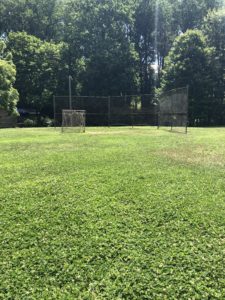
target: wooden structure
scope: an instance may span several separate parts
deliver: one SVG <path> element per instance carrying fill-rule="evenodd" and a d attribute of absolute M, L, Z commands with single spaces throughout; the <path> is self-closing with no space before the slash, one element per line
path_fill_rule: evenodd
<path fill-rule="evenodd" d="M 16 117 L 11 115 L 5 110 L 0 108 L 0 128 L 11 128 L 16 127 L 17 119 Z"/>

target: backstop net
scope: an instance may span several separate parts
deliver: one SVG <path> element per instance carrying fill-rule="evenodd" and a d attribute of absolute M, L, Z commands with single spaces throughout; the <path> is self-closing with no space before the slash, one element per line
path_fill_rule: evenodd
<path fill-rule="evenodd" d="M 85 132 L 86 116 L 85 118 L 86 112 L 83 110 L 63 110 L 62 113 L 62 132 L 70 131 L 75 132 Z"/>
<path fill-rule="evenodd" d="M 82 110 L 86 111 L 86 125 L 91 126 L 133 126 L 148 125 L 150 126 L 157 125 L 157 118 L 156 107 L 154 104 L 154 95 L 136 95 L 132 96 L 112 96 L 108 97 L 92 96 L 72 96 L 71 102 L 68 96 L 54 96 L 54 118 L 56 126 L 61 126 L 63 120 L 62 111 L 65 110 Z"/>
<path fill-rule="evenodd" d="M 160 95 L 158 99 L 159 106 L 158 107 L 158 128 L 164 127 L 168 128 L 172 131 L 176 131 L 183 132 L 187 133 L 188 121 L 188 87 L 184 87 L 172 90 L 171 90 Z"/>

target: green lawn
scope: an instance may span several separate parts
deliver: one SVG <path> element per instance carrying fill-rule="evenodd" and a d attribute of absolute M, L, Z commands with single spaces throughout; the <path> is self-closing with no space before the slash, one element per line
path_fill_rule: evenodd
<path fill-rule="evenodd" d="M 67 299 L 202 299 L 225 299 L 225 129 L 191 129 L 188 135 L 171 133 L 153 128 L 123 128 L 88 128 L 85 134 L 63 134 L 53 129 L 22 129 L 0 130 L 0 299 Z"/>

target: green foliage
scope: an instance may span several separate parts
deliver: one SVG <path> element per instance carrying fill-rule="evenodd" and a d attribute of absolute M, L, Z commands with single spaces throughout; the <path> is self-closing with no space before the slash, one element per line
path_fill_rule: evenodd
<path fill-rule="evenodd" d="M 41 122 L 44 127 L 52 127 L 54 124 L 54 120 L 48 117 L 42 117 Z"/>
<path fill-rule="evenodd" d="M 56 39 L 60 28 L 60 13 L 61 1 L 51 0 L 3 0 L 0 4 L 0 34 L 11 33 L 9 32 L 25 31 L 29 34 L 40 38 L 46 40 Z"/>
<path fill-rule="evenodd" d="M 159 68 L 159 72 L 164 66 L 164 59 L 170 48 L 174 39 L 177 35 L 177 27 L 173 23 L 174 15 L 174 8 L 170 1 L 164 0 L 151 1 L 147 0 L 141 0 L 135 11 L 135 21 L 134 36 L 136 48 L 139 55 L 140 78 L 141 78 L 140 87 L 141 93 L 149 93 L 154 92 L 155 83 L 154 80 L 154 74 L 153 70 L 150 66 L 157 61 Z"/>
<path fill-rule="evenodd" d="M 203 35 L 200 31 L 194 30 L 190 30 L 183 34 L 177 37 L 166 59 L 165 66 L 162 88 L 166 90 L 167 88 L 171 89 L 175 87 L 186 85 L 190 83 L 189 80 L 193 80 L 193 74 L 197 71 L 205 71 L 204 69 L 207 61 L 206 58 L 206 44 L 205 39 Z M 200 68 L 196 68 L 197 65 Z"/>
<path fill-rule="evenodd" d="M 216 9 L 223 6 L 224 2 L 223 0 L 187 0 L 189 1 L 181 0 L 174 0 L 173 3 L 175 22 L 177 29 L 179 29 L 183 32 L 187 31 L 189 29 L 193 29 L 200 28 L 204 19 L 207 14 L 209 10 Z"/>
<path fill-rule="evenodd" d="M 36 124 L 35 120 L 29 119 L 25 119 L 23 125 L 26 127 L 32 127 L 36 126 Z"/>
<path fill-rule="evenodd" d="M 9 113 L 13 114 L 17 114 L 16 107 L 17 103 L 19 99 L 19 95 L 17 91 L 13 86 L 15 82 L 16 76 L 16 70 L 15 66 L 12 61 L 12 57 L 10 53 L 6 54 L 5 51 L 5 44 L 4 42 L 0 40 L 0 107 L 6 109 Z"/>
<path fill-rule="evenodd" d="M 203 30 L 205 34 L 207 39 L 207 43 L 214 49 L 213 54 L 211 58 L 211 80 L 213 88 L 213 105 L 214 103 L 213 110 L 215 114 L 217 114 L 217 124 L 223 124 L 223 116 L 225 113 L 225 68 L 225 9 L 220 9 L 222 10 L 214 11 L 210 12 L 206 18 L 203 25 Z"/>
<path fill-rule="evenodd" d="M 213 47 L 218 51 L 224 51 L 220 54 L 224 54 L 225 36 L 225 9 L 220 9 L 222 10 L 214 10 L 208 13 L 208 14 L 204 21 L 203 28 L 204 31 L 207 36 L 209 44 Z"/>
<path fill-rule="evenodd" d="M 210 76 L 210 71 L 209 62 L 212 51 L 212 49 L 208 48 L 205 38 L 201 31 L 195 30 L 190 30 L 179 36 L 175 41 L 165 61 L 165 66 L 162 77 L 162 85 L 160 92 L 189 85 L 189 100 L 190 124 L 193 125 L 201 124 L 202 125 L 210 123 L 210 115 L 212 107 L 211 98 L 212 90 Z"/>
<path fill-rule="evenodd" d="M 206 106 L 198 117 L 200 124 L 223 124 L 222 106 L 224 91 L 224 54 L 222 54 L 224 47 L 224 23 L 222 13 L 216 11 L 224 5 L 224 0 L 141 0 L 137 1 L 129 0 L 58 0 L 5 0 L 0 2 L 0 35 L 5 38 L 9 37 L 9 48 L 13 53 L 18 75 L 16 84 L 21 96 L 20 105 L 28 105 L 42 111 L 45 116 L 52 110 L 51 97 L 53 93 L 68 95 L 68 75 L 73 77 L 72 93 L 76 95 L 112 95 L 146 93 L 155 93 L 155 87 L 161 86 L 165 60 L 176 38 L 181 34 L 185 34 L 187 30 L 202 30 L 206 36 L 205 46 L 207 59 L 207 63 L 198 61 L 196 68 L 203 66 L 203 70 L 198 70 L 196 77 L 205 72 L 202 85 L 207 84 L 206 96 L 201 91 L 192 98 L 199 102 L 199 107 L 191 108 L 194 112 L 191 122 L 196 118 L 196 113 L 200 113 L 203 102 Z M 197 53 L 191 53 L 191 48 L 186 50 L 194 67 Z M 154 74 L 156 60 L 158 64 L 158 75 Z M 176 69 L 175 77 L 179 78 L 180 70 Z M 213 111 L 213 116 L 207 116 L 207 110 Z M 185 76 L 192 76 L 193 71 L 187 72 Z M 143 101 L 142 107 L 150 104 Z M 194 81 L 190 77 L 185 81 Z M 215 116 L 220 113 L 219 119 Z M 187 43 L 183 47 L 191 45 Z"/>
<path fill-rule="evenodd" d="M 15 64 L 18 68 L 16 86 L 20 94 L 21 99 L 20 104 L 24 106 L 31 106 L 35 108 L 39 111 L 50 104 L 52 101 L 52 96 L 57 89 L 58 85 L 59 74 L 66 66 L 62 66 L 61 53 L 64 46 L 63 44 L 57 44 L 43 41 L 24 32 L 20 32 L 16 33 L 10 33 L 8 37 L 8 42 L 7 44 L 13 55 Z"/>
<path fill-rule="evenodd" d="M 65 34 L 64 39 L 70 46 L 70 65 L 78 59 L 76 58 L 82 58 L 85 66 L 85 71 L 81 77 L 83 94 L 101 95 L 126 93 L 130 93 L 136 90 L 138 82 L 137 65 L 137 55 L 135 51 L 134 46 L 130 39 L 130 31 L 132 27 L 132 22 L 130 6 L 130 1 L 119 2 L 113 1 L 114 2 L 92 0 L 88 1 L 67 1 L 64 8 L 64 18 Z M 73 69 L 71 65 L 70 69 Z"/>
<path fill-rule="evenodd" d="M 1 243 L 0 270 L 0 298 L 5 300 L 14 299 L 189 299 L 225 299 L 224 267 L 225 259 L 224 247 L 225 149 L 225 129 L 191 129 L 189 136 L 177 135 L 147 127 L 145 128 L 118 128 L 110 129 L 94 128 L 88 129 L 87 134 L 62 134 L 52 129 L 37 129 L 7 130 L 2 132 L 0 137 L 1 169 L 0 194 Z"/>
<path fill-rule="evenodd" d="M 153 73 L 153 69 L 149 65 L 154 63 L 155 59 L 154 38 L 155 24 L 154 20 L 155 12 L 155 2 L 151 2 L 144 0 L 140 2 L 135 11 L 134 35 L 135 47 L 139 57 L 139 62 L 140 84 L 140 92 L 144 94 L 151 93 L 153 92 L 154 88 Z"/>

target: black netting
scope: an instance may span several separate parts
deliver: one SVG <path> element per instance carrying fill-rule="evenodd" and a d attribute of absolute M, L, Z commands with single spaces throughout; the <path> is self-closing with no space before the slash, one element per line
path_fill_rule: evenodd
<path fill-rule="evenodd" d="M 186 88 L 181 88 L 172 90 L 165 93 L 159 96 L 159 105 L 158 122 L 158 126 L 161 127 L 169 127 L 172 129 L 179 129 L 186 132 L 187 131 L 188 121 L 188 87 L 184 87 Z"/>
<path fill-rule="evenodd" d="M 136 95 L 134 96 L 120 96 L 102 97 L 80 96 L 72 97 L 71 102 L 68 96 L 58 96 L 54 97 L 54 112 L 55 122 L 59 127 L 62 123 L 62 111 L 66 109 L 79 110 L 86 110 L 86 124 L 89 126 L 114 126 L 119 125 L 123 126 L 146 125 L 157 125 L 157 116 L 155 108 L 153 104 L 154 97 L 151 95 Z"/>
<path fill-rule="evenodd" d="M 84 132 L 85 130 L 86 118 L 86 114 L 84 110 L 63 110 L 62 113 L 62 130 L 63 132 L 67 130 L 75 130 L 78 132 Z"/>

